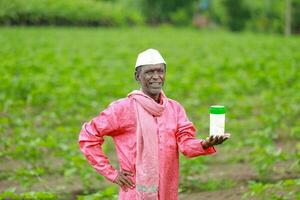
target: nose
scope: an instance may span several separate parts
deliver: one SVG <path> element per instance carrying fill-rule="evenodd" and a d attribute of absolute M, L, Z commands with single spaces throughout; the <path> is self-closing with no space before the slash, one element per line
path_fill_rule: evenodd
<path fill-rule="evenodd" d="M 159 75 L 157 71 L 154 71 L 153 76 L 154 79 L 158 79 L 159 77 Z"/>

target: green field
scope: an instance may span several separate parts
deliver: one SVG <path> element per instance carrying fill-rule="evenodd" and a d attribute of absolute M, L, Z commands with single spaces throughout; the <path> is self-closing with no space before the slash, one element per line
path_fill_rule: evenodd
<path fill-rule="evenodd" d="M 206 195 L 212 199 L 293 199 L 300 198 L 300 60 L 299 37 L 286 38 L 278 35 L 268 35 L 244 33 L 213 32 L 166 27 L 147 28 L 143 27 L 129 28 L 22 28 L 7 28 L 1 27 L 0 32 L 0 129 L 1 133 L 0 150 L 0 199 L 103 199 L 116 199 L 117 187 L 105 180 L 91 168 L 79 150 L 77 140 L 81 125 L 95 116 L 111 102 L 124 97 L 139 85 L 134 80 L 134 66 L 137 54 L 148 48 L 159 49 L 166 60 L 168 68 L 164 90 L 167 96 L 177 100 L 185 107 L 189 117 L 198 128 L 197 137 L 204 138 L 208 136 L 209 118 L 209 106 L 215 104 L 227 105 L 226 131 L 232 134 L 232 138 L 219 148 L 217 155 L 190 159 L 181 156 L 180 191 L 180 199 L 200 199 Z M 107 138 L 104 148 L 114 166 L 118 167 L 111 139 Z"/>

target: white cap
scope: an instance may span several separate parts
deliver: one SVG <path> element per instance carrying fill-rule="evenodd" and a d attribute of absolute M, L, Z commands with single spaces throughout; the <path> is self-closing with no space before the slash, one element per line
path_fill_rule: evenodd
<path fill-rule="evenodd" d="M 135 68 L 136 68 L 143 65 L 147 65 L 162 64 L 160 63 L 166 64 L 165 60 L 163 58 L 159 52 L 160 51 L 158 51 L 154 49 L 147 49 L 139 54 L 137 58 Z"/>

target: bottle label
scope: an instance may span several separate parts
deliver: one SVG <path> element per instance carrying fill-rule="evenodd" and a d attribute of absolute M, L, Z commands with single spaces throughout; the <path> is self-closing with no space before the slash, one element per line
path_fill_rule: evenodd
<path fill-rule="evenodd" d="M 224 135 L 225 129 L 225 114 L 210 114 L 210 135 Z"/>

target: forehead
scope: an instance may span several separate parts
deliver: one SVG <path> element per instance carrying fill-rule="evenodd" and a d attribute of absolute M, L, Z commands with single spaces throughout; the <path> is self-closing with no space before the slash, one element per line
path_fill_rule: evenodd
<path fill-rule="evenodd" d="M 142 71 L 157 70 L 165 69 L 163 68 L 165 67 L 164 64 L 161 63 L 161 64 L 148 65 L 142 66 Z"/>

